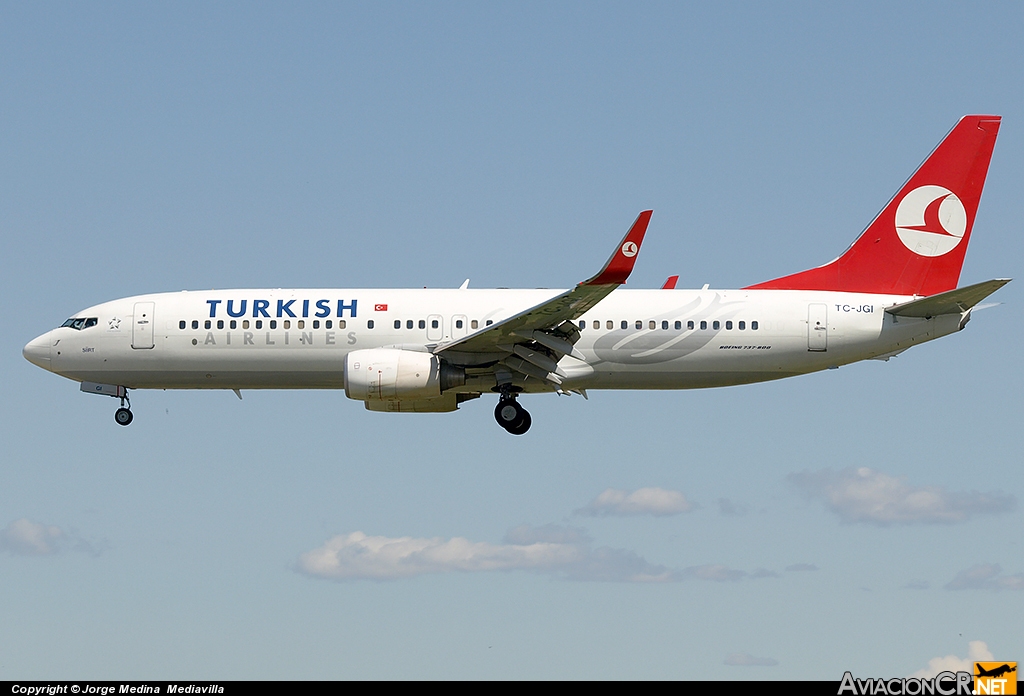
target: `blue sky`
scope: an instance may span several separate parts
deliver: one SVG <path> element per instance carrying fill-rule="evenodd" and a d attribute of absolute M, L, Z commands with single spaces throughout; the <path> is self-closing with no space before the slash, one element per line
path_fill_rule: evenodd
<path fill-rule="evenodd" d="M 7 678 L 815 678 L 908 675 L 981 640 L 996 659 L 1024 660 L 1024 640 L 1009 618 L 1024 610 L 1024 556 L 1021 552 L 1021 286 L 1011 282 L 965 331 L 896 358 L 776 383 L 709 391 L 592 393 L 590 400 L 533 396 L 531 433 L 514 439 L 495 426 L 486 398 L 451 414 L 406 416 L 369 413 L 339 392 L 137 393 L 130 429 L 112 423 L 112 400 L 90 397 L 21 359 L 21 346 L 87 305 L 144 292 L 237 287 L 458 287 L 565 287 L 593 273 L 641 209 L 656 211 L 630 287 L 656 287 L 676 273 L 682 287 L 738 287 L 824 263 L 844 249 L 963 113 L 996 113 L 1004 118 L 961 282 L 1021 276 L 1024 161 L 1024 9 L 1017 3 L 702 4 L 646 3 L 387 4 L 30 4 L 0 3 L 0 197 L 3 372 L 7 383 L 0 478 L 0 676 Z M 404 572 L 352 562 L 346 578 L 314 562 L 363 538 L 427 549 L 433 562 Z M 509 547 L 544 542 L 555 551 L 550 558 L 519 558 Z"/>

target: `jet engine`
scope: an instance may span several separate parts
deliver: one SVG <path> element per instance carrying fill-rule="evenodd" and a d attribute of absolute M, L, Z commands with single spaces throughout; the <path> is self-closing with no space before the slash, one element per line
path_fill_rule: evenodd
<path fill-rule="evenodd" d="M 465 369 L 451 366 L 430 353 L 390 348 L 354 350 L 346 356 L 344 364 L 344 385 L 346 396 L 354 400 L 365 401 L 420 400 L 437 398 L 446 390 L 466 383 Z"/>

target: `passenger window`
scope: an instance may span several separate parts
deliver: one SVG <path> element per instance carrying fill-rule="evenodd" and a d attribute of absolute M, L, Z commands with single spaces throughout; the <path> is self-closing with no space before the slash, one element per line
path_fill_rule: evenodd
<path fill-rule="evenodd" d="M 297 328 L 301 330 L 302 329 L 304 329 L 304 324 L 305 324 L 304 320 L 298 320 L 297 324 Z"/>
<path fill-rule="evenodd" d="M 179 323 L 179 329 L 184 330 L 186 327 L 186 321 L 182 320 Z"/>
<path fill-rule="evenodd" d="M 217 328 L 219 329 L 223 329 L 224 327 L 224 321 L 222 320 L 218 320 L 217 323 Z"/>
<path fill-rule="evenodd" d="M 326 329 L 331 329 L 333 325 L 333 321 L 329 319 L 327 319 L 324 324 Z M 344 328 L 341 321 L 339 321 L 339 328 Z"/>
<path fill-rule="evenodd" d="M 627 329 L 628 327 L 628 323 L 626 320 L 622 320 L 620 324 L 622 330 L 623 329 Z"/>
<path fill-rule="evenodd" d="M 461 329 L 463 328 L 464 324 L 463 319 L 462 321 L 461 319 L 456 321 L 456 328 Z"/>
<path fill-rule="evenodd" d="M 425 320 L 422 319 L 418 321 L 418 328 L 420 329 L 424 329 L 426 328 L 426 324 Z"/>
<path fill-rule="evenodd" d="M 656 328 L 656 323 L 654 320 L 650 320 L 649 323 L 649 329 L 653 330 L 654 329 Z M 667 324 L 666 327 L 667 329 Z"/>
<path fill-rule="evenodd" d="M 276 319 L 274 320 L 270 320 L 269 325 L 272 330 L 277 328 L 277 321 Z"/>
<path fill-rule="evenodd" d="M 394 328 L 396 329 L 400 329 L 402 324 L 401 320 L 396 319 L 394 322 Z"/>
<path fill-rule="evenodd" d="M 758 330 L 758 322 L 756 321 L 752 321 L 751 324 L 751 330 Z"/>
<path fill-rule="evenodd" d="M 682 322 L 678 320 L 674 322 L 674 327 L 677 331 L 682 329 Z"/>
<path fill-rule="evenodd" d="M 255 328 L 257 329 L 261 329 L 263 328 L 263 324 L 262 320 L 256 320 L 255 323 Z"/>
<path fill-rule="evenodd" d="M 313 329 L 319 329 L 320 327 L 320 321 L 318 320 L 313 320 Z"/>
<path fill-rule="evenodd" d="M 643 325 L 641 320 L 637 320 L 635 323 L 635 327 L 637 330 L 641 330 Z M 627 328 L 624 325 L 623 328 Z"/>
<path fill-rule="evenodd" d="M 593 327 L 595 330 L 600 329 L 600 321 L 598 320 L 594 320 L 593 323 Z"/>
<path fill-rule="evenodd" d="M 439 323 L 437 319 L 431 321 L 431 327 L 435 329 L 439 327 Z"/>
<path fill-rule="evenodd" d="M 687 323 L 687 329 L 692 331 L 695 327 L 694 321 L 690 319 Z"/>
<path fill-rule="evenodd" d="M 235 320 L 230 320 L 230 328 L 232 329 L 236 329 L 237 325 L 237 321 Z"/>
<path fill-rule="evenodd" d="M 368 320 L 367 323 L 367 329 L 373 329 L 374 327 L 374 320 Z"/>
<path fill-rule="evenodd" d="M 606 328 L 609 330 L 613 330 L 614 325 L 612 320 L 607 320 L 606 324 Z"/>
<path fill-rule="evenodd" d="M 210 329 L 212 326 L 211 320 L 206 320 L 204 325 L 206 329 Z"/>
<path fill-rule="evenodd" d="M 493 323 L 493 321 L 491 320 L 487 320 L 485 325 L 488 326 L 492 325 Z"/>
<path fill-rule="evenodd" d="M 733 322 L 731 321 L 726 321 L 726 328 L 727 330 L 731 330 L 733 327 Z"/>
<path fill-rule="evenodd" d="M 738 324 L 738 329 L 741 330 L 745 330 L 745 321 L 739 321 Z"/>
<path fill-rule="evenodd" d="M 581 331 L 585 329 L 586 325 L 586 324 L 585 320 L 580 320 L 578 324 L 578 326 Z"/>
<path fill-rule="evenodd" d="M 343 319 L 339 319 L 337 326 L 338 329 L 345 329 L 347 325 L 347 321 Z M 331 328 L 330 325 L 331 321 L 327 321 L 327 328 Z"/>
<path fill-rule="evenodd" d="M 662 324 L 662 328 L 663 330 L 667 330 L 669 327 L 669 322 L 667 321 L 663 321 Z"/>
<path fill-rule="evenodd" d="M 283 328 L 285 329 L 289 329 L 290 327 L 290 320 L 284 320 L 283 323 Z"/>
<path fill-rule="evenodd" d="M 700 329 L 702 330 L 706 330 L 708 325 L 707 322 L 708 321 L 701 321 L 700 324 Z"/>
<path fill-rule="evenodd" d="M 473 329 L 477 329 L 479 324 L 478 325 L 478 320 L 473 319 L 475 320 L 471 320 L 471 328 Z"/>
<path fill-rule="evenodd" d="M 721 326 L 721 325 L 720 321 L 717 321 L 717 320 L 713 322 L 713 330 L 719 330 Z"/>
<path fill-rule="evenodd" d="M 248 329 L 250 327 L 249 320 L 245 319 L 247 320 L 243 320 L 242 324 L 242 328 L 244 329 Z"/>
<path fill-rule="evenodd" d="M 413 329 L 414 327 L 414 321 L 412 320 L 407 320 L 406 323 L 406 328 L 409 329 Z"/>

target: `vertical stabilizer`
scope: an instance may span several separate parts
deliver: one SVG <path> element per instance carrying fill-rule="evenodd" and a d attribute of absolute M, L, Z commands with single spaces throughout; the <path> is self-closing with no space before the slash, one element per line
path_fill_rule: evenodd
<path fill-rule="evenodd" d="M 818 290 L 927 296 L 956 288 L 972 229 L 1000 123 L 1000 116 L 970 115 L 962 118 L 848 250 L 841 256 L 827 265 L 750 286 L 754 289 Z"/>

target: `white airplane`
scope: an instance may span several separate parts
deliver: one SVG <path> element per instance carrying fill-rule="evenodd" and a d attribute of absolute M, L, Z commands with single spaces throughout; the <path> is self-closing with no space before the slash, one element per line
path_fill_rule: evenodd
<path fill-rule="evenodd" d="M 1000 122 L 1000 116 L 964 116 L 846 252 L 827 265 L 736 290 L 676 290 L 673 277 L 659 290 L 618 290 L 630 275 L 652 213 L 642 212 L 603 268 L 593 277 L 566 291 L 491 289 L 450 289 L 236 290 L 150 294 L 120 299 L 89 307 L 26 345 L 23 354 L 31 363 L 82 384 L 80 390 L 121 399 L 114 420 L 124 426 L 131 422 L 130 389 L 225 389 L 240 395 L 242 389 L 344 389 L 347 396 L 382 412 L 447 412 L 489 391 L 499 395 L 494 417 L 510 434 L 524 434 L 532 420 L 517 398 L 522 393 L 586 394 L 591 389 L 689 389 L 744 384 L 804 374 L 868 359 L 887 359 L 914 345 L 964 329 L 976 304 L 1010 281 L 1004 278 L 956 288 Z"/>

